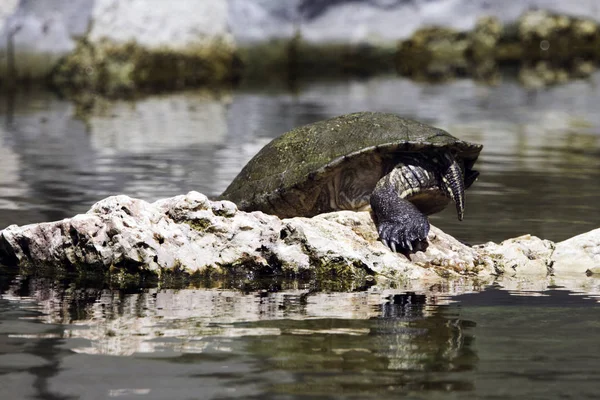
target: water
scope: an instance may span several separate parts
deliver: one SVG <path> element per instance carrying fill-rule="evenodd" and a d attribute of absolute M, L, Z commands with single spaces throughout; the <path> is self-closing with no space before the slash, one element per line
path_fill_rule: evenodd
<path fill-rule="evenodd" d="M 410 289 L 359 288 L 349 293 L 330 293 L 302 283 L 220 283 L 194 288 L 139 288 L 121 290 L 73 281 L 46 281 L 0 273 L 0 387 L 13 398 L 69 399 L 129 398 L 166 399 L 426 398 L 431 399 L 478 398 L 596 398 L 600 388 L 598 279 L 592 277 L 576 284 L 539 282 L 523 288 L 521 282 Z M 275 136 L 298 125 L 349 112 L 366 110 L 394 112 L 445 128 L 460 138 L 485 144 L 477 166 L 482 176 L 468 192 L 465 220 L 458 223 L 453 208 L 431 218 L 436 226 L 470 243 L 497 241 L 527 233 L 558 241 L 600 226 L 600 113 L 600 73 L 591 78 L 541 90 L 526 90 L 508 76 L 496 86 L 482 86 L 468 79 L 433 85 L 392 77 L 306 84 L 292 92 L 276 88 L 212 92 L 201 90 L 123 101 L 77 104 L 45 92 L 34 91 L 0 95 L 0 228 L 65 218 L 88 210 L 93 203 L 111 194 L 126 194 L 150 201 L 195 190 L 211 195 L 219 194 L 254 153 Z M 88 118 L 78 118 L 86 108 L 92 110 Z"/>
<path fill-rule="evenodd" d="M 97 102 L 87 120 L 77 118 L 78 106 L 47 93 L 19 93 L 0 100 L 0 229 L 13 223 L 21 224 L 62 219 L 88 210 L 93 203 L 109 195 L 126 194 L 150 201 L 195 190 L 211 195 L 219 194 L 253 154 L 272 138 L 296 126 L 347 112 L 370 110 L 393 112 L 428 122 L 446 129 L 460 138 L 481 143 L 485 146 L 477 165 L 481 173 L 479 181 L 468 191 L 465 220 L 459 223 L 452 208 L 432 218 L 434 224 L 468 242 L 497 241 L 527 233 L 556 241 L 599 227 L 600 215 L 597 200 L 600 196 L 600 114 L 596 111 L 600 98 L 600 73 L 585 81 L 576 81 L 544 90 L 528 91 L 509 78 L 496 87 L 479 85 L 471 80 L 458 80 L 447 84 L 431 85 L 393 77 L 374 78 L 370 80 L 311 84 L 294 93 L 272 90 L 213 93 L 198 91 L 150 97 L 136 101 Z"/>
<path fill-rule="evenodd" d="M 456 295 L 429 292 L 425 294 L 373 289 L 348 293 L 317 293 L 302 286 L 244 292 L 230 289 L 144 289 L 123 291 L 100 288 L 78 288 L 72 284 L 27 280 L 12 283 L 0 300 L 0 386 L 14 398 L 68 399 L 133 398 L 156 399 L 265 399 L 382 399 L 403 397 L 416 399 L 507 398 L 523 399 L 597 398 L 600 381 L 598 298 L 554 288 L 538 291 L 508 291 L 496 286 L 468 294 Z M 457 287 L 455 292 L 470 291 L 474 288 Z"/>

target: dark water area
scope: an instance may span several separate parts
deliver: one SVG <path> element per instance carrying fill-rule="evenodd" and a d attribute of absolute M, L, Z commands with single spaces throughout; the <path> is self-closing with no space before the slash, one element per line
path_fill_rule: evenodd
<path fill-rule="evenodd" d="M 125 291 L 77 286 L 23 279 L 8 286 L 0 298 L 0 387 L 13 398 L 62 399 L 140 398 L 151 399 L 371 399 L 405 398 L 420 399 L 588 399 L 597 398 L 600 381 L 599 303 L 597 297 L 555 288 L 538 291 L 521 291 L 491 286 L 477 293 L 457 286 L 458 294 L 429 294 L 373 289 L 348 293 L 318 293 L 302 287 L 244 292 L 224 289 L 145 289 Z"/>
<path fill-rule="evenodd" d="M 350 399 L 387 398 L 438 399 L 522 399 L 597 398 L 600 391 L 600 330 L 599 279 L 592 277 L 571 286 L 567 281 L 550 283 L 475 285 L 460 284 L 440 289 L 423 286 L 412 290 L 371 287 L 339 294 L 295 282 L 278 285 L 216 285 L 185 289 L 149 288 L 116 289 L 78 282 L 48 281 L 0 273 L 0 388 L 12 398 L 63 399 L 143 398 L 148 399 Z M 146 97 L 133 101 L 96 99 L 95 104 L 77 104 L 49 93 L 32 91 L 0 95 L 0 227 L 62 219 L 88 210 L 93 203 L 109 195 L 124 194 L 150 201 L 196 190 L 212 196 L 221 193 L 246 162 L 270 139 L 296 126 L 344 113 L 364 110 L 393 112 L 442 127 L 459 138 L 485 144 L 477 166 L 482 175 L 468 192 L 465 219 L 458 223 L 453 208 L 431 217 L 433 224 L 471 244 L 501 240 L 527 233 L 557 241 L 600 227 L 600 112 L 600 75 L 542 89 L 526 89 L 509 76 L 493 87 L 463 79 L 433 85 L 395 77 L 311 83 L 291 91 L 273 88 L 212 92 L 200 90 Z M 81 118 L 84 107 L 90 114 Z"/>

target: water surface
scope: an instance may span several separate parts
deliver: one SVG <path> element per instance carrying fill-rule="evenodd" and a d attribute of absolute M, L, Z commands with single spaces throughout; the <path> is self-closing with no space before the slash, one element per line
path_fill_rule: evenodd
<path fill-rule="evenodd" d="M 594 399 L 600 391 L 600 335 L 599 279 L 590 277 L 577 282 L 534 282 L 534 287 L 522 288 L 521 282 L 467 285 L 444 288 L 420 286 L 420 290 L 364 288 L 345 293 L 333 293 L 295 282 L 283 284 L 216 285 L 183 289 L 151 288 L 117 289 L 91 284 L 35 279 L 0 273 L 0 387 L 14 398 L 59 399 L 141 398 L 150 399 L 331 399 L 335 398 L 492 399 Z M 508 76 L 496 86 L 484 86 L 467 79 L 434 85 L 393 77 L 309 84 L 292 91 L 270 89 L 223 92 L 194 91 L 142 98 L 135 101 L 97 101 L 90 109 L 43 91 L 0 95 L 0 227 L 66 218 L 88 210 L 93 203 L 112 194 L 126 194 L 150 201 L 195 190 L 214 196 L 222 191 L 245 164 L 268 140 L 298 125 L 349 112 L 368 110 L 393 112 L 443 127 L 458 137 L 485 144 L 477 166 L 482 176 L 468 192 L 465 221 L 458 222 L 452 208 L 432 217 L 432 222 L 460 239 L 474 243 L 497 241 L 527 233 L 558 241 L 600 226 L 600 113 L 600 74 L 589 79 L 538 90 L 526 90 Z"/>
<path fill-rule="evenodd" d="M 599 227 L 600 215 L 597 200 L 600 196 L 600 115 L 597 111 L 600 95 L 598 74 L 589 79 L 540 90 L 528 90 L 509 78 L 495 86 L 484 86 L 470 80 L 457 80 L 449 83 L 433 85 L 395 77 L 382 77 L 359 81 L 323 82 L 308 85 L 293 93 L 282 91 L 240 91 L 219 93 L 196 91 L 144 98 L 137 101 L 97 101 L 88 119 L 78 118 L 79 108 L 73 103 L 43 92 L 22 93 L 2 98 L 0 109 L 0 228 L 13 223 L 21 224 L 60 219 L 88 210 L 93 203 L 111 194 L 126 194 L 150 201 L 195 190 L 211 195 L 219 194 L 253 155 L 272 138 L 296 126 L 344 113 L 365 110 L 393 112 L 443 127 L 460 138 L 485 144 L 477 167 L 481 172 L 480 180 L 468 191 L 465 220 L 459 223 L 452 208 L 432 218 L 433 223 L 463 240 L 475 243 L 497 241 L 527 233 L 557 241 Z"/>
<path fill-rule="evenodd" d="M 132 398 L 159 399 L 265 399 L 387 399 L 402 397 L 418 399 L 524 399 L 597 398 L 600 380 L 599 299 L 555 287 L 539 291 L 510 291 L 498 286 L 472 292 L 472 288 L 456 288 L 468 292 L 460 295 L 406 292 L 373 288 L 351 293 L 318 293 L 302 286 L 244 292 L 236 290 L 199 288 L 180 290 L 143 289 L 126 291 L 97 288 L 80 288 L 55 282 L 24 280 L 12 283 L 0 298 L 0 386 L 15 398 L 67 399 Z"/>

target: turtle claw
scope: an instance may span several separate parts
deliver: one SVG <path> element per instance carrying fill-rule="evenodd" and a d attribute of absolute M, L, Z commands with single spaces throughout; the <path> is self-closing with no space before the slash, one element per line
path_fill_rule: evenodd
<path fill-rule="evenodd" d="M 429 222 L 425 214 L 418 210 L 415 205 L 400 197 L 395 189 L 390 185 L 377 186 L 371 196 L 370 202 L 373 213 L 373 217 L 376 224 L 380 240 L 393 251 L 408 254 L 426 248 L 426 242 L 430 227 Z"/>
<path fill-rule="evenodd" d="M 384 244 L 394 252 L 408 253 L 412 253 L 423 249 L 426 242 L 428 231 L 429 233 L 429 223 L 426 221 L 420 224 L 414 224 L 409 222 L 406 224 L 400 224 L 399 222 L 391 221 L 384 221 L 379 224 L 378 229 L 380 240 Z"/>

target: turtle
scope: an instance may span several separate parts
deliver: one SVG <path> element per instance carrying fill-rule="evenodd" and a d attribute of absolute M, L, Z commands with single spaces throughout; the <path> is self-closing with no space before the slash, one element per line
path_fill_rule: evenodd
<path fill-rule="evenodd" d="M 465 207 L 465 190 L 471 186 L 480 173 L 472 168 L 482 149 L 482 145 L 460 140 L 441 129 L 391 113 L 373 112 L 359 112 L 339 116 L 299 127 L 281 135 L 266 145 L 250 160 L 219 198 L 234 202 L 242 211 L 259 211 L 285 218 L 300 216 L 307 217 L 339 210 L 370 210 L 381 241 L 394 252 L 410 253 L 426 249 L 430 226 L 427 216 L 443 210 L 451 201 L 455 202 L 458 219 L 462 221 Z"/>

